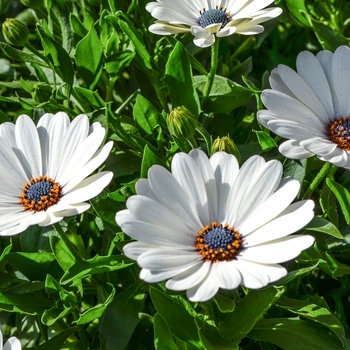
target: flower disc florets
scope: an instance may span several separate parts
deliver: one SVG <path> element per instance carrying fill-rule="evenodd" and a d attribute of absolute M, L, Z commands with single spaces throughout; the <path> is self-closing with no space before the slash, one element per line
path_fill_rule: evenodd
<path fill-rule="evenodd" d="M 229 224 L 223 225 L 215 222 L 211 225 L 207 225 L 202 231 L 201 229 L 198 233 L 199 237 L 197 237 L 196 242 L 196 249 L 204 258 L 208 262 L 229 261 L 235 258 L 235 257 L 239 252 L 241 248 L 242 244 L 242 240 L 240 234 L 228 225 Z"/>
<path fill-rule="evenodd" d="M 222 24 L 221 28 L 225 26 L 230 20 L 230 13 L 226 13 L 227 9 L 222 7 L 218 8 L 218 6 L 214 9 L 202 9 L 200 12 L 200 17 L 198 21 L 199 25 L 203 28 L 204 28 L 212 24 L 222 23 Z"/>

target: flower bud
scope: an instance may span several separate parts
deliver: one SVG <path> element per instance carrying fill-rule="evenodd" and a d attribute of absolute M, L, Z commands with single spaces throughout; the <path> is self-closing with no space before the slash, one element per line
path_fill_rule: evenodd
<path fill-rule="evenodd" d="M 24 5 L 30 8 L 39 8 L 44 7 L 44 0 L 20 0 Z"/>
<path fill-rule="evenodd" d="M 235 156 L 239 162 L 241 161 L 241 157 L 237 147 L 233 140 L 228 136 L 223 136 L 225 137 L 217 137 L 213 143 L 211 153 L 213 154 L 220 151 L 223 151 L 229 154 L 231 154 Z"/>
<path fill-rule="evenodd" d="M 197 121 L 191 112 L 187 108 L 183 106 L 176 107 L 168 116 L 167 122 L 170 133 L 174 136 L 181 139 L 186 139 L 191 138 L 194 134 L 196 130 Z"/>
<path fill-rule="evenodd" d="M 39 82 L 34 85 L 34 89 L 32 93 L 32 98 L 41 103 L 46 102 L 49 100 L 52 94 L 52 91 L 51 86 L 43 82 Z"/>
<path fill-rule="evenodd" d="M 22 46 L 26 43 L 28 39 L 29 33 L 28 27 L 22 22 L 16 19 L 12 18 L 8 19 L 6 19 L 6 20 L 2 25 L 2 33 L 7 43 L 8 43 L 15 46 Z"/>

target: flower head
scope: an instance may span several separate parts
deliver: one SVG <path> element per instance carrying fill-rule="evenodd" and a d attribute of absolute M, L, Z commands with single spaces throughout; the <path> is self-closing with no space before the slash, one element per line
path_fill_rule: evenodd
<path fill-rule="evenodd" d="M 21 350 L 22 348 L 20 341 L 15 337 L 13 337 L 9 338 L 5 344 L 3 346 L 3 338 L 1 330 L 0 332 L 0 350 Z"/>
<path fill-rule="evenodd" d="M 264 28 L 260 24 L 278 16 L 283 11 L 279 8 L 264 8 L 273 2 L 273 0 L 198 0 L 194 1 L 172 0 L 158 0 L 147 4 L 146 8 L 156 20 L 155 24 L 151 25 L 149 29 L 152 33 L 163 35 L 191 32 L 194 37 L 194 43 L 200 47 L 207 47 L 212 45 L 215 41 L 215 35 L 218 37 L 224 37 L 234 34 L 253 35 L 263 32 Z"/>
<path fill-rule="evenodd" d="M 84 202 L 99 194 L 111 180 L 112 172 L 102 172 L 88 176 L 105 161 L 112 147 L 112 141 L 100 148 L 105 135 L 105 131 L 98 122 L 90 126 L 87 115 L 79 115 L 71 123 L 66 113 L 60 112 L 56 114 L 46 114 L 42 116 L 37 125 L 26 115 L 19 116 L 15 124 L 7 123 L 0 125 L 0 171 L 1 175 L 0 192 L 0 235 L 13 235 L 21 232 L 31 225 L 37 224 L 44 226 L 58 222 L 64 217 L 80 214 L 89 208 L 90 204 Z"/>
<path fill-rule="evenodd" d="M 274 160 L 267 162 L 261 157 L 255 156 L 248 159 L 240 169 L 235 157 L 224 152 L 217 152 L 209 159 L 201 150 L 193 150 L 188 154 L 180 153 L 175 155 L 172 162 L 172 173 L 157 165 L 150 168 L 147 179 L 140 179 L 136 185 L 137 195 L 130 197 L 127 202 L 127 209 L 117 213 L 116 220 L 124 232 L 139 241 L 128 243 L 124 248 L 125 255 L 136 260 L 141 267 L 140 278 L 151 283 L 167 280 L 166 287 L 173 290 L 187 290 L 187 296 L 192 301 L 206 301 L 213 297 L 219 288 L 233 289 L 241 285 L 253 289 L 260 288 L 285 276 L 288 271 L 278 264 L 294 258 L 313 244 L 314 238 L 307 235 L 289 235 L 300 229 L 312 219 L 314 203 L 310 200 L 291 203 L 297 194 L 300 186 L 298 181 L 291 178 L 282 178 L 282 164 Z"/>
<path fill-rule="evenodd" d="M 272 89 L 264 90 L 262 94 L 262 100 L 267 109 L 258 112 L 258 121 L 276 134 L 289 139 L 280 145 L 279 150 L 284 156 L 294 159 L 303 159 L 316 155 L 320 159 L 350 170 L 350 105 L 349 101 L 350 81 L 350 48 L 341 45 L 334 53 L 326 50 L 321 51 L 315 56 L 307 51 L 301 52 L 297 58 L 297 72 L 284 65 L 280 65 L 271 72 L 270 81 Z"/>

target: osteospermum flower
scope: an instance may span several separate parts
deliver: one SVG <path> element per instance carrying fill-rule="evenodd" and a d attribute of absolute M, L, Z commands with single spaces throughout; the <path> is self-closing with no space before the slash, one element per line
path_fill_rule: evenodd
<path fill-rule="evenodd" d="M 136 185 L 137 195 L 130 197 L 127 202 L 127 209 L 117 213 L 116 220 L 124 232 L 139 241 L 128 243 L 124 248 L 125 255 L 137 261 L 141 268 L 140 278 L 151 283 L 167 280 L 166 287 L 173 290 L 187 290 L 187 297 L 192 301 L 206 301 L 213 297 L 219 288 L 233 289 L 241 285 L 254 289 L 260 288 L 285 276 L 287 272 L 285 268 L 279 264 L 295 257 L 313 244 L 314 238 L 307 235 L 289 235 L 300 229 L 312 219 L 314 203 L 309 200 L 291 204 L 299 189 L 299 182 L 290 177 L 282 179 L 282 166 L 280 162 L 273 160 L 266 163 L 262 157 L 254 156 L 248 159 L 240 169 L 235 157 L 224 152 L 215 153 L 210 159 L 200 150 L 193 150 L 188 154 L 180 153 L 175 155 L 172 162 L 172 173 L 160 166 L 152 166 L 148 173 L 148 179 L 140 179 Z"/>
<path fill-rule="evenodd" d="M 169 35 L 173 34 L 191 32 L 194 37 L 194 43 L 200 47 L 207 47 L 212 45 L 215 41 L 215 35 L 218 37 L 224 37 L 234 34 L 253 35 L 263 32 L 264 28 L 260 24 L 278 16 L 283 11 L 279 8 L 264 8 L 275 0 L 196 0 L 192 1 L 174 0 L 158 0 L 147 4 L 146 8 L 157 21 L 148 28 L 153 33 L 161 35 Z"/>
<path fill-rule="evenodd" d="M 316 155 L 320 159 L 350 170 L 350 102 L 349 98 L 350 84 L 350 48 L 341 45 L 334 53 L 326 50 L 320 52 L 315 56 L 307 51 L 301 52 L 297 58 L 297 72 L 284 65 L 280 65 L 271 72 L 270 83 L 272 89 L 264 90 L 262 94 L 262 100 L 267 109 L 258 112 L 258 119 L 260 123 L 280 136 L 289 139 L 279 146 L 279 150 L 284 156 L 294 159 L 303 159 Z"/>
<path fill-rule="evenodd" d="M 111 180 L 112 172 L 102 172 L 88 176 L 102 164 L 109 154 L 112 146 L 112 141 L 101 147 L 105 134 L 105 129 L 101 127 L 100 123 L 94 123 L 90 127 L 88 117 L 84 115 L 78 115 L 71 123 L 66 113 L 60 112 L 56 114 L 46 114 L 42 116 L 37 125 L 26 115 L 19 116 L 15 124 L 7 123 L 0 125 L 0 235 L 13 235 L 21 232 L 31 225 L 37 224 L 44 226 L 58 222 L 66 216 L 70 216 L 82 213 L 89 208 L 90 204 L 84 202 L 99 194 Z"/>
<path fill-rule="evenodd" d="M 3 346 L 3 338 L 1 330 L 0 332 L 0 350 L 21 350 L 22 348 L 20 341 L 15 337 L 13 337 L 9 338 L 5 344 Z"/>

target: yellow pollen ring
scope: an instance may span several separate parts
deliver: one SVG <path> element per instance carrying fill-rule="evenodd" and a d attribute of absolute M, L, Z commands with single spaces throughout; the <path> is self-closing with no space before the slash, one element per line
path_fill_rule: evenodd
<path fill-rule="evenodd" d="M 348 136 L 348 132 L 344 126 L 342 124 L 346 123 L 350 125 L 350 118 L 349 116 L 345 118 L 339 118 L 331 123 L 328 127 L 327 131 L 328 133 L 329 140 L 333 142 L 335 144 L 340 148 L 346 151 L 350 151 L 350 136 Z"/>
<path fill-rule="evenodd" d="M 227 224 L 223 225 L 216 222 L 214 222 L 210 225 L 205 226 L 202 230 L 198 231 L 198 236 L 196 239 L 196 249 L 203 257 L 206 262 L 210 262 L 215 263 L 221 261 L 230 261 L 234 259 L 240 251 L 242 247 L 242 240 L 241 236 L 238 231 L 231 227 Z M 228 231 L 232 234 L 232 242 L 224 248 L 220 248 L 216 250 L 211 249 L 208 244 L 205 243 L 204 236 L 209 232 L 215 228 L 219 228 L 224 229 Z"/>
<path fill-rule="evenodd" d="M 25 211 L 35 211 L 33 212 L 42 211 L 46 211 L 50 207 L 57 203 L 60 200 L 61 196 L 62 189 L 60 185 L 52 179 L 46 176 L 41 176 L 37 178 L 31 178 L 29 182 L 23 186 L 21 195 L 19 200 L 23 207 Z M 40 182 L 44 182 L 51 183 L 52 187 L 47 195 L 42 195 L 38 201 L 32 200 L 28 198 L 28 191 L 31 186 Z"/>

